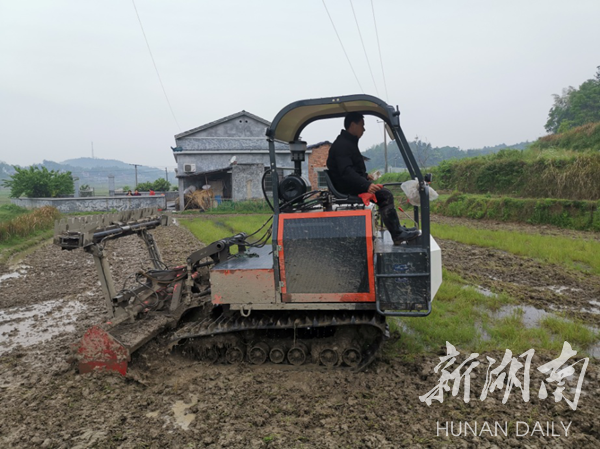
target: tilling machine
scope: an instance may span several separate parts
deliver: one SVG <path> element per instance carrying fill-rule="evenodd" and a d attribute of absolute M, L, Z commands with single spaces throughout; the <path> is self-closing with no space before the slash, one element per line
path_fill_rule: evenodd
<path fill-rule="evenodd" d="M 104 215 L 63 219 L 56 224 L 54 243 L 68 250 L 82 248 L 93 256 L 100 279 L 109 317 L 108 321 L 88 330 L 76 348 L 80 373 L 104 368 L 125 374 L 133 352 L 161 333 L 168 332 L 170 346 L 195 357 L 213 362 L 262 364 L 266 362 L 298 365 L 313 363 L 329 367 L 344 366 L 359 370 L 370 365 L 387 334 L 386 316 L 426 317 L 431 311 L 433 299 L 442 281 L 441 252 L 430 232 L 428 177 L 421 173 L 399 123 L 399 111 L 374 96 L 354 95 L 294 102 L 279 111 L 266 133 L 269 144 L 270 165 L 262 179 L 265 198 L 273 210 L 273 216 L 253 235 L 241 233 L 212 243 L 191 253 L 184 266 L 166 267 L 150 230 L 169 223 L 169 217 L 151 208 Z M 420 207 L 414 207 L 414 220 L 423 232 L 418 238 L 402 245 L 394 246 L 389 233 L 379 226 L 377 213 L 360 198 L 338 193 L 325 171 L 328 190 L 313 190 L 303 177 L 302 166 L 307 146 L 300 139 L 301 130 L 314 121 L 345 116 L 349 111 L 375 116 L 385 122 L 387 131 L 396 142 L 411 177 L 419 183 Z M 136 233 L 146 244 L 153 267 L 134 274 L 135 286 L 116 291 L 104 247 L 106 241 Z M 275 154 L 275 141 L 289 143 L 294 168 L 292 173 L 280 179 Z M 271 177 L 272 193 L 267 195 L 265 187 L 267 177 Z"/>

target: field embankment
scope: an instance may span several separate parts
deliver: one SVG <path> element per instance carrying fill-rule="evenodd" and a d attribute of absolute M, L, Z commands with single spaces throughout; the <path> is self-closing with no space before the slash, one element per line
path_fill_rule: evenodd
<path fill-rule="evenodd" d="M 496 220 L 535 224 L 553 225 L 564 228 L 600 231 L 600 184 L 597 180 L 600 169 L 600 122 L 585 125 L 563 133 L 546 136 L 535 142 L 526 150 L 503 150 L 498 153 L 480 157 L 442 162 L 439 166 L 422 170 L 433 174 L 432 187 L 439 191 L 455 192 L 449 196 L 444 195 L 431 204 L 432 212 L 448 216 Z M 409 177 L 408 173 L 383 175 L 379 182 L 406 181 Z M 399 189 L 394 192 L 400 199 L 403 195 Z"/>
<path fill-rule="evenodd" d="M 543 150 L 555 148 L 577 151 L 593 150 L 600 151 L 600 122 L 586 124 L 561 133 L 548 135 L 541 138 L 531 145 L 531 149 Z"/>
<path fill-rule="evenodd" d="M 568 200 L 544 198 L 527 198 L 501 197 L 488 195 L 466 194 L 456 192 L 451 195 L 441 197 L 436 201 L 431 202 L 431 212 L 453 217 L 462 217 L 474 219 L 486 219 L 534 224 L 539 225 L 551 225 L 571 229 L 600 231 L 600 201 Z"/>
<path fill-rule="evenodd" d="M 531 151 L 505 150 L 493 155 L 443 163 L 434 169 L 434 185 L 442 190 L 459 191 L 464 193 L 508 195 L 529 198 L 556 198 L 574 200 L 600 200 L 600 185 L 597 181 L 597 177 L 600 172 L 600 153 L 549 150 L 545 151 L 529 150 Z"/>

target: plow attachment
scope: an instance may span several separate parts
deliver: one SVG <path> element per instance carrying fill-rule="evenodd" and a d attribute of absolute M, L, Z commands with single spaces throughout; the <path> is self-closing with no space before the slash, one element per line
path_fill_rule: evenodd
<path fill-rule="evenodd" d="M 123 375 L 126 375 L 128 363 L 130 360 L 130 353 L 122 344 L 117 341 L 105 330 L 98 326 L 94 326 L 85 332 L 77 348 L 77 353 L 78 369 L 81 374 L 89 373 L 99 369 L 118 372 Z"/>
<path fill-rule="evenodd" d="M 168 224 L 168 217 L 159 215 L 157 209 L 144 209 L 112 214 L 69 218 L 56 223 L 54 243 L 66 250 L 82 248 L 93 256 L 103 292 L 109 318 L 106 323 L 88 329 L 75 349 L 80 373 L 86 373 L 96 370 L 106 370 L 118 372 L 125 375 L 132 353 L 166 329 L 176 326 L 183 313 L 197 304 L 182 301 L 182 291 L 196 289 L 193 278 L 186 284 L 189 269 L 184 265 L 170 269 L 165 266 L 155 242 L 148 230 Z M 134 286 L 116 291 L 104 248 L 106 240 L 136 234 L 145 242 L 154 268 L 136 272 Z"/>
<path fill-rule="evenodd" d="M 94 326 L 87 330 L 76 347 L 76 358 L 79 372 L 83 374 L 98 370 L 104 370 L 117 372 L 125 376 L 133 353 L 146 343 L 177 322 L 176 318 L 163 315 L 150 315 L 132 323 L 124 323 L 111 327 L 111 322 L 101 326 Z"/>

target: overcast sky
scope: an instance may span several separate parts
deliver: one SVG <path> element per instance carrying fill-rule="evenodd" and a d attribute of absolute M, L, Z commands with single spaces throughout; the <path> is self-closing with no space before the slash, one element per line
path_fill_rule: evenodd
<path fill-rule="evenodd" d="M 542 135 L 553 94 L 593 77 L 600 62 L 600 0 L 401 1 L 373 0 L 387 90 L 384 85 L 370 0 L 326 0 L 327 6 L 358 79 L 353 74 L 321 0 L 210 0 L 134 0 L 173 112 L 168 107 L 131 0 L 0 0 L 0 161 L 21 165 L 91 156 L 92 141 L 95 156 L 160 167 L 175 165 L 170 147 L 175 145 L 174 135 L 244 109 L 270 121 L 288 103 L 302 99 L 362 93 L 377 95 L 401 109 L 401 123 L 409 140 L 417 136 L 436 146 L 459 146 L 464 149 L 534 140 Z M 309 126 L 302 137 L 310 143 L 334 139 L 342 126 L 339 119 Z M 382 141 L 382 127 L 370 118 L 361 145 L 362 150 Z M 371 70 L 360 42 L 361 31 Z M 360 27 L 355 23 L 352 4 Z"/>

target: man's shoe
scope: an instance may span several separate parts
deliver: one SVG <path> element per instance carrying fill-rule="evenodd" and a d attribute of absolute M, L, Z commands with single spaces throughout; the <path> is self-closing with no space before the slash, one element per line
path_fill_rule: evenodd
<path fill-rule="evenodd" d="M 421 231 L 419 230 L 409 231 L 411 230 L 405 230 L 407 231 L 403 231 L 393 239 L 394 245 L 400 245 L 405 242 L 413 240 L 421 235 Z"/>

